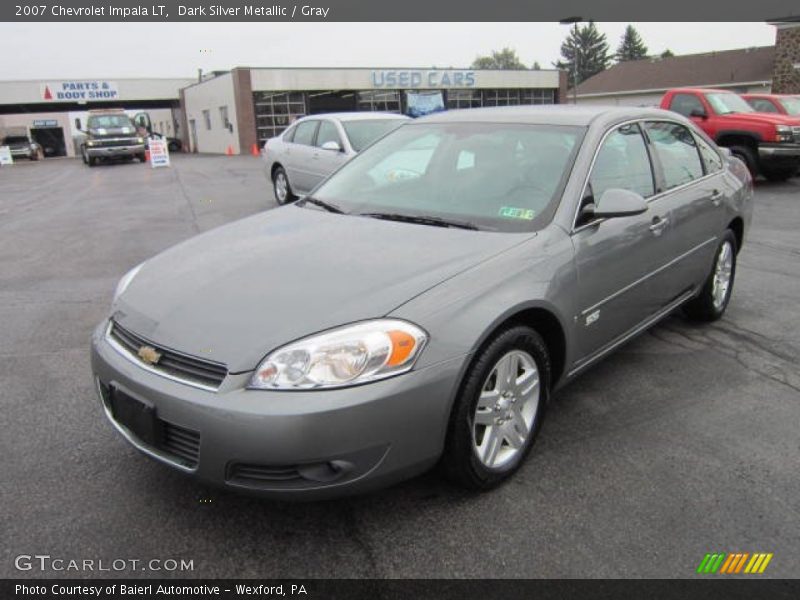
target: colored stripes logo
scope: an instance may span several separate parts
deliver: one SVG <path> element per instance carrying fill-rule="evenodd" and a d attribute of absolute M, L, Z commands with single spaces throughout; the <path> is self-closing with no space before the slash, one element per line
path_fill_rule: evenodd
<path fill-rule="evenodd" d="M 764 572 L 773 556 L 773 553 L 707 553 L 697 568 L 696 572 L 700 574 L 760 574 Z"/>

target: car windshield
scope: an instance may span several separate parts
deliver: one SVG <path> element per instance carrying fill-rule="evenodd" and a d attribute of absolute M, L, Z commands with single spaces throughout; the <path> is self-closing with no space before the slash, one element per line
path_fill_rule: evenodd
<path fill-rule="evenodd" d="M 133 125 L 129 117 L 126 115 L 112 114 L 114 115 L 94 115 L 89 117 L 88 122 L 88 127 L 91 129 L 105 129 L 128 128 L 133 129 Z"/>
<path fill-rule="evenodd" d="M 795 116 L 800 115 L 800 97 L 785 97 L 779 99 L 780 102 L 786 110 L 789 115 Z"/>
<path fill-rule="evenodd" d="M 3 145 L 8 145 L 25 144 L 29 143 L 28 138 L 23 136 L 8 136 L 3 139 Z"/>
<path fill-rule="evenodd" d="M 343 121 L 342 124 L 354 151 L 359 152 L 364 148 L 393 129 L 403 124 L 406 121 L 402 119 L 370 119 L 364 120 Z"/>
<path fill-rule="evenodd" d="M 419 123 L 405 125 L 383 138 L 344 166 L 314 192 L 315 199 L 335 206 L 346 213 L 399 219 L 403 217 L 437 219 L 492 231 L 519 232 L 539 229 L 550 222 L 584 132 L 582 127 L 496 123 Z"/>
<path fill-rule="evenodd" d="M 717 114 L 724 114 L 739 113 L 754 112 L 754 109 L 742 98 L 738 95 L 733 93 L 710 93 L 705 96 Z"/>

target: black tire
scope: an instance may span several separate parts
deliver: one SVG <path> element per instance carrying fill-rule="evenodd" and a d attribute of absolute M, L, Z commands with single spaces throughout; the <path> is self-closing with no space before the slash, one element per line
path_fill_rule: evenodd
<path fill-rule="evenodd" d="M 688 318 L 702 322 L 712 322 L 722 317 L 730 301 L 735 281 L 737 250 L 736 236 L 729 228 L 722 237 L 715 253 L 711 271 L 699 294 L 684 305 L 683 309 Z M 717 269 L 725 245 L 729 245 L 731 254 L 731 262 L 729 284 L 721 303 L 715 302 L 714 295 L 714 288 Z"/>
<path fill-rule="evenodd" d="M 292 191 L 288 178 L 284 169 L 279 165 L 274 171 L 272 179 L 273 181 L 273 191 L 276 202 L 280 205 L 284 205 L 294 201 L 298 198 Z M 285 183 L 285 194 L 281 193 L 280 190 L 279 178 L 282 178 Z"/>
<path fill-rule="evenodd" d="M 456 484 L 471 490 L 489 490 L 504 482 L 516 472 L 531 449 L 542 422 L 549 397 L 551 377 L 551 365 L 548 350 L 540 335 L 532 328 L 517 324 L 497 334 L 478 351 L 467 371 L 452 409 L 444 451 L 440 465 L 446 477 Z M 495 468 L 490 468 L 478 457 L 474 442 L 473 423 L 480 395 L 501 358 L 515 350 L 521 350 L 535 360 L 539 380 L 539 398 L 527 438 L 517 453 L 507 463 Z"/>
<path fill-rule="evenodd" d="M 140 162 L 145 163 L 146 161 L 146 154 L 144 153 L 139 153 L 141 154 L 137 154 L 137 158 L 138 158 Z"/>
<path fill-rule="evenodd" d="M 81 156 L 83 163 L 87 165 L 89 164 L 88 160 L 85 146 L 81 146 Z"/>
<path fill-rule="evenodd" d="M 730 150 L 732 154 L 743 161 L 747 167 L 752 177 L 755 179 L 759 172 L 757 155 L 754 149 L 748 146 L 742 146 L 731 146 Z"/>
<path fill-rule="evenodd" d="M 87 163 L 89 167 L 94 167 L 97 163 L 98 158 L 89 156 L 87 159 Z"/>
<path fill-rule="evenodd" d="M 169 152 L 173 152 L 172 153 L 180 151 L 181 147 L 179 143 L 175 142 L 172 142 L 168 143 L 168 148 Z"/>

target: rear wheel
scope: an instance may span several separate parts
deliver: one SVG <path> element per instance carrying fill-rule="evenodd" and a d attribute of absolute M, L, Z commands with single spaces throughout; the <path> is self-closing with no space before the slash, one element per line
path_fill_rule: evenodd
<path fill-rule="evenodd" d="M 292 192 L 287 175 L 283 167 L 277 167 L 273 175 L 273 187 L 276 200 L 279 205 L 283 205 L 295 200 L 296 196 Z"/>
<path fill-rule="evenodd" d="M 757 176 L 759 170 L 758 167 L 758 162 L 756 152 L 751 147 L 742 145 L 743 146 L 731 146 L 730 150 L 732 154 L 744 162 L 753 178 Z"/>
<path fill-rule="evenodd" d="M 737 246 L 735 234 L 728 228 L 719 244 L 716 252 L 712 270 L 699 295 L 684 305 L 684 311 L 692 320 L 708 322 L 717 320 L 724 314 L 732 293 L 736 267 Z"/>
<path fill-rule="evenodd" d="M 468 489 L 479 490 L 491 489 L 509 478 L 520 466 L 530 450 L 541 423 L 549 393 L 550 361 L 546 346 L 536 331 L 526 326 L 514 326 L 499 333 L 477 355 L 465 376 L 463 385 L 454 405 L 441 465 L 449 479 Z"/>

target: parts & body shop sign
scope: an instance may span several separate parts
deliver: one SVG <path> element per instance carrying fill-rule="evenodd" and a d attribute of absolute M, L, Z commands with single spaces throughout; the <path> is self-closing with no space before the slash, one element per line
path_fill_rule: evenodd
<path fill-rule="evenodd" d="M 42 97 L 43 101 L 58 102 L 114 101 L 119 99 L 119 90 L 116 82 L 103 80 L 72 80 L 66 81 L 47 82 L 42 85 Z"/>

